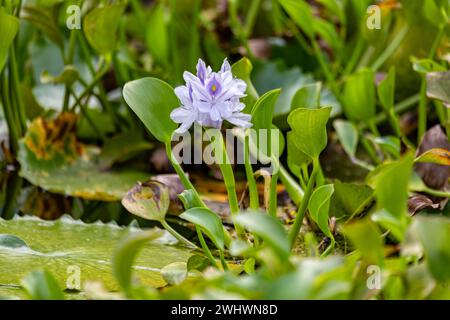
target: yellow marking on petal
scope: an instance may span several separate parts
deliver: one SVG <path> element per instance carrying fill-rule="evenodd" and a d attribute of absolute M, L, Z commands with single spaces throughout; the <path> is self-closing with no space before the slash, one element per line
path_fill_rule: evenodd
<path fill-rule="evenodd" d="M 213 92 L 216 92 L 217 88 L 217 86 L 216 85 L 212 85 L 212 88 L 211 88 Z"/>

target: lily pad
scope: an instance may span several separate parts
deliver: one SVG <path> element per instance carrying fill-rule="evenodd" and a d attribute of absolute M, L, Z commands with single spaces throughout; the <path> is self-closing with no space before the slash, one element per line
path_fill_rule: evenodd
<path fill-rule="evenodd" d="M 104 170 L 99 159 L 100 150 L 96 147 L 83 145 L 77 141 L 75 133 L 76 116 L 69 113 L 64 113 L 54 120 L 48 121 L 38 118 L 32 122 L 25 136 L 20 142 L 18 160 L 21 166 L 21 175 L 33 184 L 51 192 L 58 193 L 91 200 L 108 201 L 118 201 L 125 195 L 127 191 L 139 181 L 145 181 L 149 179 L 148 173 L 130 169 L 122 170 Z"/>
<path fill-rule="evenodd" d="M 121 227 L 111 224 L 98 223 L 94 224 L 86 224 L 74 220 L 67 215 L 57 221 L 44 221 L 33 217 L 19 218 L 10 221 L 0 220 L 0 233 L 4 238 L 9 237 L 15 241 L 3 241 L 0 248 L 0 295 L 22 298 L 23 293 L 19 288 L 22 279 L 36 269 L 44 269 L 49 270 L 58 282 L 62 289 L 67 288 L 68 279 L 73 273 L 74 268 L 79 268 L 81 280 L 81 288 L 86 281 L 100 281 L 107 290 L 112 291 L 118 290 L 118 285 L 111 272 L 111 258 L 118 241 L 127 234 L 139 232 L 138 229 Z M 187 248 L 175 246 L 176 240 L 167 233 L 163 231 L 162 236 L 146 244 L 135 260 L 133 268 L 135 276 L 139 277 L 141 283 L 154 287 L 159 287 L 167 285 L 160 273 L 160 269 L 169 264 L 182 261 L 187 262 L 192 252 Z M 23 243 L 18 248 L 17 243 Z M 15 244 L 9 247 L 8 243 Z"/>

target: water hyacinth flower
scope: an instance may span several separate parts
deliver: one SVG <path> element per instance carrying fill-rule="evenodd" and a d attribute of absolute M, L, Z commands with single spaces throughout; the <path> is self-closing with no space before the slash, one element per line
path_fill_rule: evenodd
<path fill-rule="evenodd" d="M 210 66 L 206 66 L 205 62 L 199 59 L 197 66 L 197 76 L 191 73 L 186 71 L 183 75 L 186 85 L 175 88 L 175 92 L 181 103 L 180 107 L 172 111 L 170 116 L 173 121 L 182 125 L 174 132 L 181 134 L 185 132 L 195 123 L 205 127 L 221 128 L 223 121 L 227 121 L 237 126 L 245 128 L 251 127 L 251 116 L 241 112 L 246 106 L 239 100 L 247 95 L 245 93 L 247 87 L 246 83 L 242 80 L 233 77 L 230 64 L 225 59 L 219 72 L 213 72 Z"/>

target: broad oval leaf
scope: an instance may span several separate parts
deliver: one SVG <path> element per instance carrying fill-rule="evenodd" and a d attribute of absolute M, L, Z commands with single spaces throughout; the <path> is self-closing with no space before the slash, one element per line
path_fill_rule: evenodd
<path fill-rule="evenodd" d="M 327 185 L 324 185 L 316 189 L 311 196 L 308 206 L 311 217 L 317 224 L 324 234 L 330 238 L 333 238 L 333 235 L 330 230 L 328 222 L 330 205 L 331 198 L 334 192 L 334 186 L 331 184 Z"/>
<path fill-rule="evenodd" d="M 278 255 L 283 259 L 289 255 L 290 248 L 287 234 L 281 223 L 275 218 L 269 215 L 257 212 L 246 212 L 236 216 L 235 222 L 264 240 L 274 251 Z"/>
<path fill-rule="evenodd" d="M 89 12 L 84 19 L 83 28 L 87 39 L 90 45 L 97 51 L 102 54 L 107 54 L 112 52 L 116 47 L 116 35 L 119 24 L 125 8 L 124 4 L 118 4 L 116 5 L 110 5 L 96 8 Z"/>
<path fill-rule="evenodd" d="M 180 215 L 180 219 L 181 218 L 190 222 L 200 227 L 203 232 L 207 235 L 220 250 L 224 249 L 225 236 L 223 227 L 221 219 L 215 213 L 208 209 L 204 208 L 196 207 L 198 208 L 193 208 L 186 211 Z"/>
<path fill-rule="evenodd" d="M 181 104 L 175 94 L 173 89 L 170 85 L 163 81 L 155 78 L 143 78 L 135 81 L 128 82 L 123 89 L 123 95 L 126 102 L 156 139 L 162 142 L 170 141 L 173 133 L 177 126 L 170 118 L 170 112 Z"/>
<path fill-rule="evenodd" d="M 313 159 L 317 158 L 327 145 L 327 134 L 326 125 L 330 116 L 331 110 L 330 106 L 325 108 L 317 109 L 297 109 L 291 112 L 288 118 L 288 123 L 292 129 L 294 140 L 298 149 Z"/>

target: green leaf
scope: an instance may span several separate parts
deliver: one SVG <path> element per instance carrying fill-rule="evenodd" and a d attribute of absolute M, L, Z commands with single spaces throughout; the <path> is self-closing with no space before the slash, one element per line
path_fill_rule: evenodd
<path fill-rule="evenodd" d="M 376 146 L 380 148 L 385 152 L 397 159 L 400 157 L 401 146 L 400 139 L 396 137 L 393 136 L 377 137 L 369 135 L 369 140 Z"/>
<path fill-rule="evenodd" d="M 215 213 L 210 210 L 205 208 L 198 208 L 193 208 L 186 211 L 180 215 L 180 219 L 181 218 L 190 222 L 200 227 L 203 232 L 210 238 L 218 249 L 224 250 L 225 237 L 221 219 Z"/>
<path fill-rule="evenodd" d="M 301 151 L 313 159 L 317 158 L 327 145 L 327 133 L 326 126 L 332 109 L 328 107 L 327 108 L 315 109 L 297 109 L 292 112 L 291 113 L 288 118 L 288 122 L 292 130 L 296 145 Z"/>
<path fill-rule="evenodd" d="M 314 37 L 314 19 L 313 14 L 311 8 L 309 4 L 302 0 L 279 0 L 280 3 L 295 23 L 310 37 Z"/>
<path fill-rule="evenodd" d="M 371 221 L 375 222 L 385 229 L 391 232 L 394 237 L 399 241 L 403 241 L 406 232 L 409 225 L 409 221 L 407 220 L 399 219 L 394 215 L 384 210 L 379 210 L 381 211 L 375 212 L 371 217 Z"/>
<path fill-rule="evenodd" d="M 313 193 L 309 201 L 308 207 L 311 217 L 317 224 L 323 233 L 328 237 L 333 239 L 334 238 L 329 228 L 328 219 L 329 221 L 329 214 L 330 204 L 331 198 L 334 192 L 334 186 L 331 184 L 318 187 Z"/>
<path fill-rule="evenodd" d="M 166 266 L 161 269 L 161 274 L 164 280 L 170 285 L 177 285 L 181 283 L 186 279 L 188 274 L 187 270 L 187 266 L 186 262 L 175 262 Z"/>
<path fill-rule="evenodd" d="M 263 129 L 269 130 L 272 129 L 272 122 L 274 110 L 276 104 L 281 91 L 280 89 L 276 89 L 266 93 L 262 97 L 258 99 L 254 106 L 252 110 L 252 120 L 253 126 L 252 128 L 256 130 Z"/>
<path fill-rule="evenodd" d="M 211 264 L 208 258 L 202 255 L 197 254 L 190 257 L 187 263 L 187 272 L 191 271 L 196 270 L 201 272 L 211 265 Z"/>
<path fill-rule="evenodd" d="M 420 59 L 413 57 L 412 56 L 411 60 L 413 64 L 413 70 L 419 73 L 424 75 L 428 73 L 435 72 L 441 72 L 446 71 L 446 69 L 436 62 L 430 59 Z"/>
<path fill-rule="evenodd" d="M 297 147 L 296 142 L 296 137 L 292 131 L 287 133 L 287 161 L 289 169 L 298 177 L 300 174 L 301 167 L 304 165 L 308 165 L 311 161 L 311 158 L 304 153 Z"/>
<path fill-rule="evenodd" d="M 43 270 L 37 270 L 32 272 L 28 275 L 21 281 L 21 285 L 30 297 L 31 299 L 36 300 L 64 300 L 64 294 L 61 289 L 57 281 L 49 271 Z"/>
<path fill-rule="evenodd" d="M 173 133 L 177 126 L 170 118 L 170 114 L 172 110 L 178 107 L 180 103 L 174 92 L 173 88 L 165 82 L 155 78 L 144 78 L 134 81 L 128 82 L 123 89 L 123 95 L 126 102 L 156 139 L 162 142 L 170 141 Z"/>
<path fill-rule="evenodd" d="M 343 232 L 351 241 L 355 248 L 359 250 L 364 260 L 369 264 L 374 264 L 380 266 L 382 266 L 384 258 L 383 244 L 380 232 L 375 224 L 369 220 L 366 219 L 353 223 L 344 226 Z"/>
<path fill-rule="evenodd" d="M 164 8 L 163 4 L 157 4 L 152 10 L 147 22 L 146 31 L 146 43 L 149 50 L 152 55 L 159 63 L 165 64 L 168 62 L 169 48 L 168 50 L 169 43 L 169 39 L 168 35 L 167 28 L 164 17 Z"/>
<path fill-rule="evenodd" d="M 296 110 L 294 109 L 300 108 L 315 109 L 320 107 L 320 96 L 322 88 L 322 84 L 319 82 L 307 85 L 299 89 L 295 94 L 292 99 L 291 104 L 291 110 Z"/>
<path fill-rule="evenodd" d="M 426 261 L 429 269 L 434 278 L 439 281 L 444 283 L 450 281 L 450 270 L 448 267 L 450 264 L 450 221 L 448 218 L 438 217 L 418 217 L 415 221 L 412 227 L 418 235 L 423 246 L 425 254 Z"/>
<path fill-rule="evenodd" d="M 336 180 L 334 183 L 334 192 L 331 201 L 331 212 L 338 218 L 342 217 L 346 217 L 349 219 L 363 212 L 370 204 L 372 202 L 373 190 L 369 187 L 365 185 L 361 185 L 352 183 L 346 183 Z"/>
<path fill-rule="evenodd" d="M 374 82 L 375 76 L 373 71 L 368 69 L 363 69 L 349 77 L 345 84 L 343 95 L 344 107 L 344 112 L 350 121 L 367 121 L 374 117 L 376 113 L 375 98 L 375 86 Z"/>
<path fill-rule="evenodd" d="M 132 268 L 139 251 L 143 249 L 144 245 L 155 239 L 160 237 L 162 234 L 161 230 L 154 229 L 149 231 L 134 233 L 127 236 L 122 239 L 114 250 L 113 259 L 112 257 L 113 274 L 121 288 L 125 291 L 131 290 L 132 284 Z"/>
<path fill-rule="evenodd" d="M 290 248 L 287 234 L 279 220 L 269 215 L 257 212 L 246 212 L 236 216 L 235 221 L 237 223 L 264 240 L 266 244 L 273 249 L 275 254 L 279 255 L 281 259 L 285 259 L 289 256 Z"/>
<path fill-rule="evenodd" d="M 335 129 L 340 142 L 345 151 L 351 158 L 355 156 L 357 149 L 359 136 L 358 131 L 355 125 L 348 121 L 338 119 L 333 122 L 333 125 Z"/>
<path fill-rule="evenodd" d="M 413 156 L 410 154 L 395 162 L 387 163 L 382 165 L 377 168 L 368 176 L 367 180 L 369 185 L 374 188 L 377 201 L 378 208 L 382 209 L 383 208 L 399 219 L 406 217 L 407 210 L 406 206 L 408 197 L 408 187 L 412 171 L 413 160 Z"/>
<path fill-rule="evenodd" d="M 125 8 L 125 5 L 121 4 L 111 5 L 95 8 L 86 15 L 83 22 L 83 30 L 90 45 L 101 54 L 107 54 L 112 52 L 116 47 L 117 30 Z"/>
<path fill-rule="evenodd" d="M 9 48 L 13 41 L 19 29 L 19 19 L 13 16 L 7 14 L 3 8 L 0 8 L 0 28 L 2 35 L 0 38 L 0 72 L 2 71 L 4 66 L 6 62 L 7 57 Z"/>
<path fill-rule="evenodd" d="M 7 234 L 18 238 L 29 246 L 11 247 L 0 246 L 0 288 L 7 286 L 19 286 L 21 279 L 37 268 L 44 268 L 51 271 L 62 289 L 66 289 L 68 277 L 75 274 L 68 271 L 70 266 L 80 268 L 81 285 L 87 281 L 102 282 L 105 289 L 109 291 L 117 291 L 119 286 L 111 271 L 113 252 L 115 255 L 114 259 L 118 259 L 118 249 L 123 248 L 121 261 L 126 261 L 125 257 L 131 252 L 132 244 L 123 245 L 127 240 L 122 240 L 125 236 L 140 239 L 141 231 L 135 228 L 125 228 L 112 224 L 95 223 L 89 224 L 74 220 L 67 215 L 56 221 L 46 221 L 31 217 L 19 218 L 7 221 L 0 219 L 0 234 Z M 142 244 L 140 253 L 132 264 L 134 275 L 139 278 L 142 284 L 153 287 L 163 287 L 166 283 L 160 275 L 160 269 L 166 265 L 178 261 L 187 261 L 193 252 L 184 246 L 174 246 L 175 241 L 166 231 L 160 230 L 147 232 L 146 244 Z M 126 268 L 125 263 L 118 264 L 119 268 Z M 150 237 L 156 240 L 149 241 Z"/>
<path fill-rule="evenodd" d="M 427 74 L 427 96 L 434 99 L 440 100 L 446 103 L 450 104 L 450 71 L 446 72 L 434 72 Z"/>
<path fill-rule="evenodd" d="M 247 86 L 247 90 L 246 92 L 247 96 L 241 100 L 246 106 L 243 112 L 250 114 L 255 104 L 259 97 L 259 96 L 251 80 L 251 75 L 253 68 L 252 64 L 251 64 L 250 60 L 244 57 L 232 65 L 232 72 L 233 76 L 242 80 L 246 82 Z"/>
<path fill-rule="evenodd" d="M 387 77 L 381 81 L 378 87 L 378 95 L 381 105 L 384 109 L 386 111 L 392 110 L 394 108 L 395 96 L 394 97 L 395 91 L 395 76 L 396 76 L 394 67 L 391 67 L 390 69 Z"/>
<path fill-rule="evenodd" d="M 182 192 L 182 193 L 178 195 L 178 197 L 182 202 L 185 209 L 186 210 L 197 207 L 201 207 L 203 206 L 202 201 L 199 197 L 197 192 L 191 189 L 187 189 Z"/>

